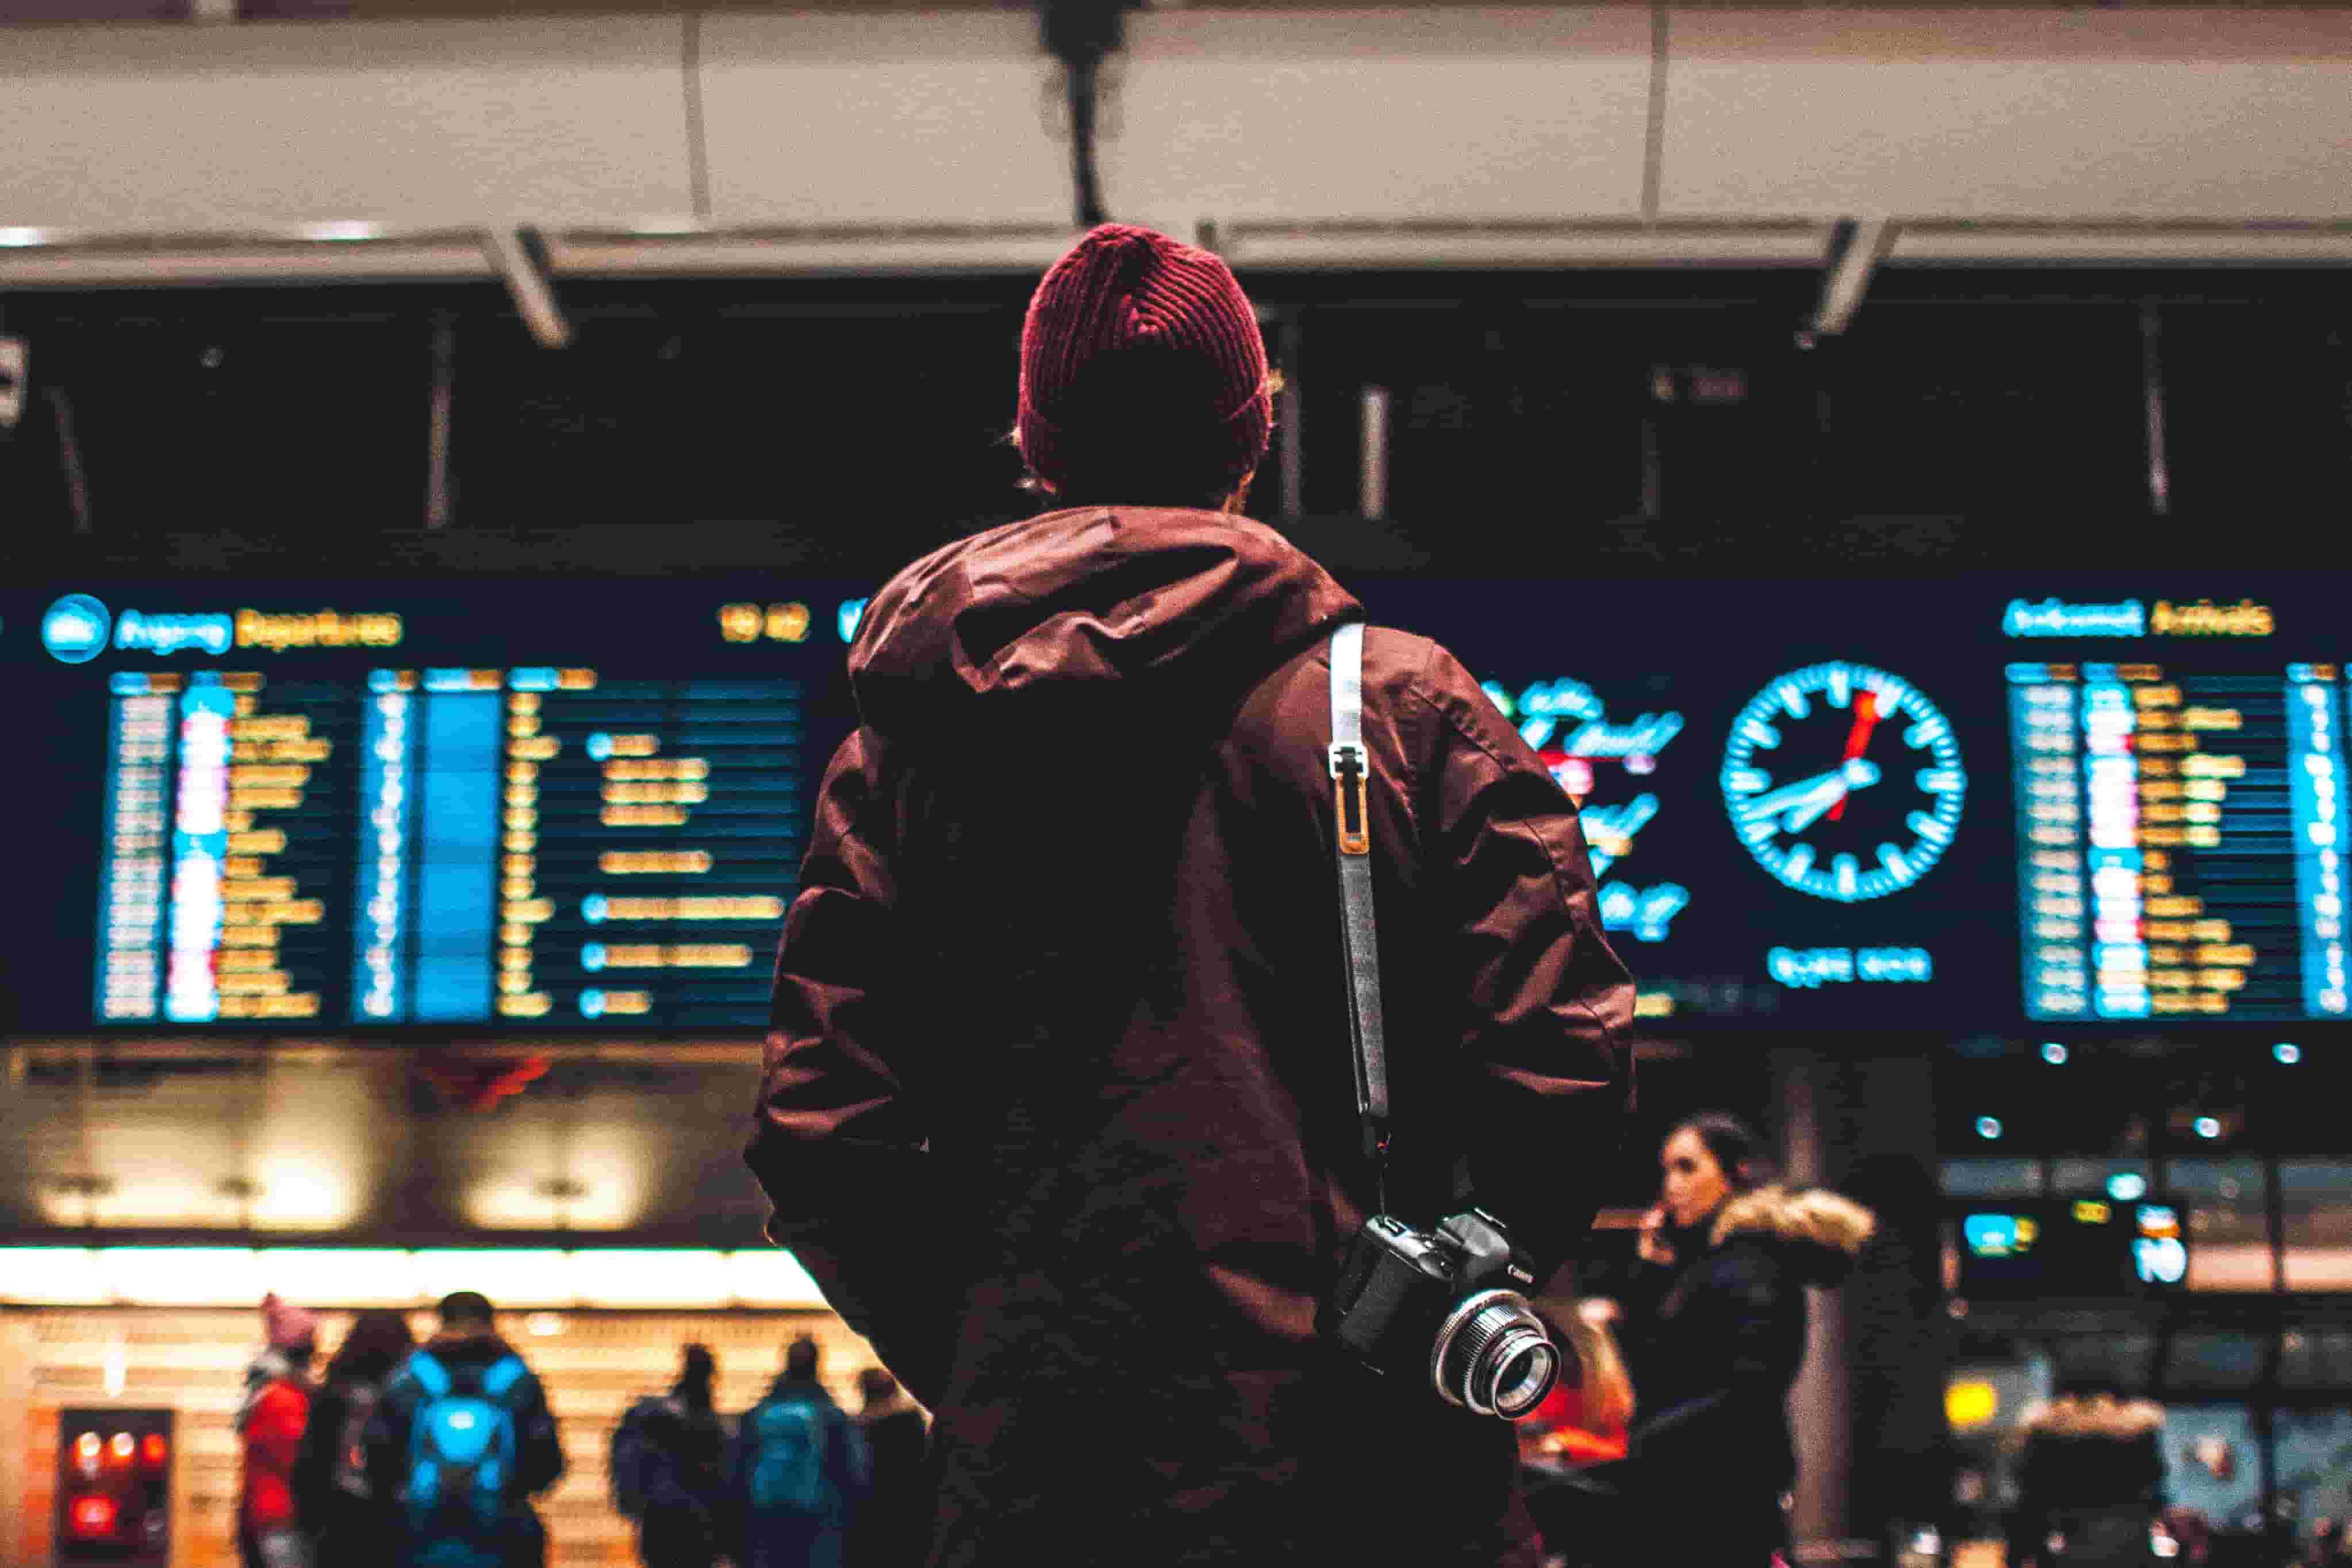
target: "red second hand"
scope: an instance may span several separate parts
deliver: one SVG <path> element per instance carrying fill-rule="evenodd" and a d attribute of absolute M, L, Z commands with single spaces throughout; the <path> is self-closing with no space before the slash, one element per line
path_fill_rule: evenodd
<path fill-rule="evenodd" d="M 1866 750 L 1875 724 L 1878 720 L 1877 694 L 1872 691 L 1864 694 L 1857 707 L 1854 720 L 1846 743 L 1843 761 L 1851 761 L 1861 758 Z M 1850 795 L 1842 794 L 1826 814 L 1830 821 L 1841 820 Z"/>

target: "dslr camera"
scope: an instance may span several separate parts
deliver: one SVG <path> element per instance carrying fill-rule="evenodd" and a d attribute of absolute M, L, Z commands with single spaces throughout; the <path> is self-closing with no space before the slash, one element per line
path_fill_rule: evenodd
<path fill-rule="evenodd" d="M 1374 1216 L 1358 1235 L 1323 1317 L 1322 1333 L 1377 1371 L 1410 1379 L 1424 1377 L 1445 1402 L 1477 1413 L 1514 1420 L 1533 1412 L 1553 1387 L 1561 1369 L 1561 1354 L 1525 1298 L 1509 1285 L 1535 1283 L 1497 1218 L 1475 1207 L 1443 1220 L 1433 1232 L 1421 1232 L 1387 1215 Z"/>

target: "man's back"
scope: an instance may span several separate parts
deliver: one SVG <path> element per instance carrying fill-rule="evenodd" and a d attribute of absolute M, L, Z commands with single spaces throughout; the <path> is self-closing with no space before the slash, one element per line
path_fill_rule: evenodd
<path fill-rule="evenodd" d="M 1249 1561 L 1421 1531 L 1482 1563 L 1525 1556 L 1508 1428 L 1342 1363 L 1315 1339 L 1315 1308 L 1376 1197 L 1359 1140 L 1340 973 L 1328 768 L 1328 632 L 1361 613 L 1345 592 L 1269 528 L 1218 513 L 1093 507 L 1049 515 L 969 539 L 911 567 L 873 600 L 851 662 L 866 726 L 835 760 L 781 958 L 764 1118 L 751 1155 L 778 1206 L 778 1228 L 935 1415 L 936 1563 Z M 1626 1081 L 1613 1037 L 1630 1018 L 1631 985 L 1601 937 L 1573 808 L 1459 665 L 1426 641 L 1374 628 L 1366 640 L 1364 723 L 1399 1154 L 1391 1206 L 1418 1225 L 1440 1217 L 1454 1155 L 1475 1153 L 1480 1197 L 1553 1261 L 1586 1221 L 1590 1164 L 1613 1151 Z M 811 1202 L 817 1186 L 891 1199 Z"/>
<path fill-rule="evenodd" d="M 870 1480 L 866 1451 L 853 1423 L 814 1378 L 786 1374 L 739 1420 L 730 1465 L 732 1498 L 741 1518 L 746 1568 L 838 1568 L 845 1561 L 847 1532 Z"/>
<path fill-rule="evenodd" d="M 386 1385 L 369 1427 L 369 1477 L 375 1495 L 394 1500 L 405 1563 L 437 1568 L 530 1568 L 543 1557 L 544 1537 L 528 1500 L 560 1479 L 565 1462 L 542 1387 L 513 1348 L 483 1326 L 446 1331 L 412 1354 Z"/>

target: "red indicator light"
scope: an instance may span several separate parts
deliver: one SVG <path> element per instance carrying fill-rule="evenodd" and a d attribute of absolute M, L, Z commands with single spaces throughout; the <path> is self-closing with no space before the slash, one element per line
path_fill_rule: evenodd
<path fill-rule="evenodd" d="M 69 1513 L 70 1527 L 74 1534 L 84 1537 L 103 1537 L 114 1534 L 118 1515 L 117 1503 L 113 1498 L 100 1493 L 77 1497 L 70 1505 Z"/>
<path fill-rule="evenodd" d="M 142 1446 L 142 1457 L 144 1463 L 152 1467 L 161 1467 L 168 1456 L 168 1446 L 165 1438 L 160 1434 L 151 1433 L 144 1437 Z"/>

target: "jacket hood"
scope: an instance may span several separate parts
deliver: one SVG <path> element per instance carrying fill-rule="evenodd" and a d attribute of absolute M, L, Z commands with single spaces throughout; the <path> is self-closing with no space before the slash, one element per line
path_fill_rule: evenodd
<path fill-rule="evenodd" d="M 2027 1410 L 2019 1426 L 2024 1434 L 2070 1437 L 2092 1437 L 2116 1440 L 2138 1439 L 2161 1429 L 2165 1419 L 2162 1407 L 2147 1400 L 2121 1400 L 2101 1394 L 2086 1398 L 2065 1395 Z"/>
<path fill-rule="evenodd" d="M 868 604 L 848 661 L 863 722 L 886 737 L 909 739 L 944 726 L 953 730 L 984 716 L 992 725 L 1021 717 L 1055 721 L 1150 711 L 1163 721 L 1172 702 L 1231 702 L 1330 627 L 1362 617 L 1361 606 L 1306 555 L 1267 526 L 1233 514 L 1173 508 L 1088 507 L 1047 513 L 956 541 L 904 569 Z"/>
<path fill-rule="evenodd" d="M 1841 1195 L 1820 1188 L 1791 1189 L 1772 1184 L 1732 1198 L 1718 1213 L 1709 1232 L 1712 1244 L 1719 1247 L 1738 1236 L 1759 1236 L 1776 1248 L 1809 1283 L 1832 1284 L 1843 1280 L 1876 1228 L 1873 1212 Z"/>

